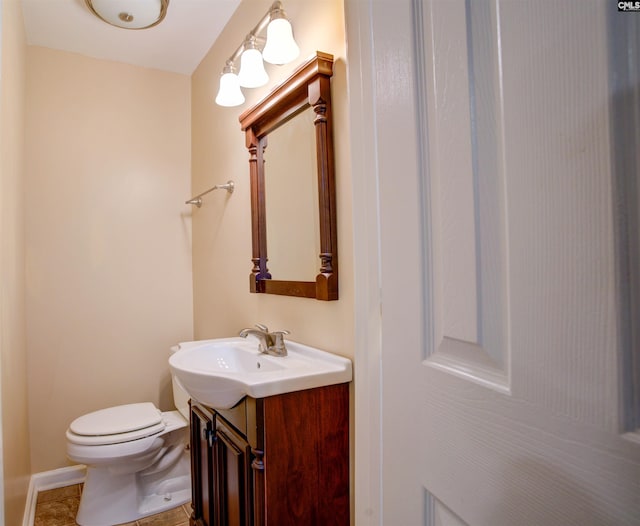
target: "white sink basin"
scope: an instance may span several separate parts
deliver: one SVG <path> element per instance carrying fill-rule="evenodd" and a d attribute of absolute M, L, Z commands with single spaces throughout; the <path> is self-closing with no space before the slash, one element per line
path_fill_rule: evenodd
<path fill-rule="evenodd" d="M 169 361 L 170 369 L 190 396 L 201 403 L 220 409 L 231 408 L 245 396 L 259 398 L 312 388 L 348 382 L 352 380 L 352 365 L 349 359 L 294 342 L 286 339 L 287 356 L 277 357 L 259 353 L 257 339 L 235 337 L 180 343 L 178 351 L 171 355 Z"/>

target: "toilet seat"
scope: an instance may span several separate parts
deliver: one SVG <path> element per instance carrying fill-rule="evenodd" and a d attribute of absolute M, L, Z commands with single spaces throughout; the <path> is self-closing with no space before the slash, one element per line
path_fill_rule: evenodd
<path fill-rule="evenodd" d="M 113 407 L 96 411 L 82 416 L 73 421 L 66 433 L 67 438 L 70 442 L 81 445 L 106 445 L 127 442 L 155 435 L 164 431 L 166 426 L 161 413 L 151 402 L 130 404 Z"/>

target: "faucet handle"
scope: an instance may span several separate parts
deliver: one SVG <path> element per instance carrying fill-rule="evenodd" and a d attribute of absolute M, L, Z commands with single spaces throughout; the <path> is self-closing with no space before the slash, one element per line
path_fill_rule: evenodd
<path fill-rule="evenodd" d="M 256 323 L 255 326 L 257 328 L 263 331 L 264 332 L 268 333 L 269 331 L 267 327 L 263 324 Z"/>
<path fill-rule="evenodd" d="M 274 338 L 274 346 L 278 352 L 282 355 L 286 355 L 286 348 L 284 340 L 284 336 L 290 334 L 290 331 L 286 330 L 279 331 L 275 331 L 269 334 Z"/>

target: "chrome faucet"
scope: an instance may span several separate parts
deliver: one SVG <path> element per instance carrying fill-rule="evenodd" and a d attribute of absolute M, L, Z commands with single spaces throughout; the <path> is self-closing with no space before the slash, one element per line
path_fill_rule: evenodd
<path fill-rule="evenodd" d="M 247 328 L 243 329 L 239 332 L 239 336 L 245 338 L 249 335 L 251 335 L 257 338 L 259 342 L 259 352 L 275 356 L 282 357 L 287 356 L 287 350 L 285 345 L 284 336 L 290 333 L 287 330 L 270 332 L 267 327 L 261 324 L 256 324 L 254 328 Z"/>

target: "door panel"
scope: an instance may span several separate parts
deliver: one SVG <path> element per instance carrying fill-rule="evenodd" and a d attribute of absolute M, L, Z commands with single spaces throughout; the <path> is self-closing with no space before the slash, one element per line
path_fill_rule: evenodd
<path fill-rule="evenodd" d="M 429 225 L 431 244 L 427 264 L 431 266 L 429 326 L 433 326 L 433 333 L 426 336 L 432 341 L 430 364 L 502 390 L 508 389 L 507 279 L 505 186 L 503 164 L 501 78 L 499 44 L 500 37 L 496 5 L 489 0 L 471 2 L 442 2 L 424 6 L 427 12 L 417 12 L 422 16 L 421 37 L 425 50 L 424 74 L 426 115 L 419 115 L 419 123 L 426 127 L 424 135 L 430 139 L 429 156 L 419 170 L 430 175 L 425 186 L 427 201 L 424 206 L 431 211 Z"/>
<path fill-rule="evenodd" d="M 224 526 L 246 526 L 250 524 L 249 519 L 250 497 L 247 492 L 249 452 L 248 444 L 240 438 L 232 438 L 234 433 L 218 419 L 216 434 L 217 438 L 216 451 L 218 465 L 217 474 L 217 482 L 220 496 L 219 509 L 220 518 L 219 525 Z"/>
<path fill-rule="evenodd" d="M 197 407 L 192 406 L 190 430 L 191 434 L 192 464 L 192 475 L 194 479 L 192 483 L 192 506 L 194 511 L 193 515 L 197 522 L 198 526 L 213 526 L 214 522 L 210 512 L 213 504 L 213 471 L 214 462 L 210 440 L 213 435 L 213 423 L 212 416 L 202 411 Z"/>
<path fill-rule="evenodd" d="M 433 522 L 434 526 L 467 526 L 463 521 L 447 508 L 438 501 L 434 501 L 433 508 Z"/>
<path fill-rule="evenodd" d="M 371 368 L 369 400 L 380 397 L 380 507 L 368 499 L 366 513 L 379 508 L 379 525 L 570 526 L 638 524 L 640 520 L 640 440 L 629 429 L 625 407 L 634 407 L 636 392 L 621 381 L 633 382 L 623 368 L 638 359 L 638 349 L 624 343 L 622 328 L 637 327 L 622 299 L 620 261 L 630 250 L 619 238 L 618 155 L 612 145 L 619 122 L 614 117 L 615 58 L 610 55 L 612 17 L 631 15 L 617 12 L 616 3 L 598 0 L 554 2 L 498 0 L 369 1 L 371 36 L 371 66 L 361 63 L 373 86 L 375 164 L 378 192 L 355 213 L 376 209 L 377 221 L 356 221 L 356 235 L 370 239 L 375 228 L 379 246 L 363 247 L 371 257 L 379 254 L 380 320 L 380 369 Z M 630 38 L 621 61 L 638 56 L 638 39 Z M 378 421 L 370 417 L 371 432 L 377 432 Z M 629 276 L 640 270 L 627 265 Z"/>
<path fill-rule="evenodd" d="M 435 349 L 421 373 L 422 424 L 423 486 L 471 524 L 604 524 L 638 520 L 638 450 L 617 436 L 620 424 L 618 412 L 618 365 L 612 181 L 609 144 L 607 31 L 605 3 L 593 3 L 590 9 L 576 9 L 578 4 L 481 1 L 425 2 L 423 11 L 427 91 L 428 163 L 422 167 L 429 180 L 425 187 L 427 223 L 433 231 L 431 242 L 432 287 L 425 288 L 428 324 L 433 324 L 435 338 L 425 341 L 426 349 Z M 462 273 L 476 270 L 466 306 L 457 306 L 447 282 L 462 283 Z M 465 345 L 495 360 L 495 372 L 504 371 L 504 378 L 473 385 L 489 379 Z M 453 332 L 446 319 L 478 320 L 477 338 L 466 340 Z M 468 268 L 455 273 L 451 259 L 460 256 L 447 246 L 465 247 Z M 474 228 L 455 230 L 449 227 L 465 208 Z M 441 140 L 454 129 L 469 141 Z M 500 396 L 487 391 L 487 387 L 504 386 Z"/>
<path fill-rule="evenodd" d="M 250 445 L 219 417 L 216 422 L 216 457 L 217 461 L 216 482 L 219 492 L 219 525 L 224 526 L 247 526 L 252 524 L 251 511 L 253 505 L 251 489 L 248 484 L 251 474 L 250 464 L 251 460 Z"/>

